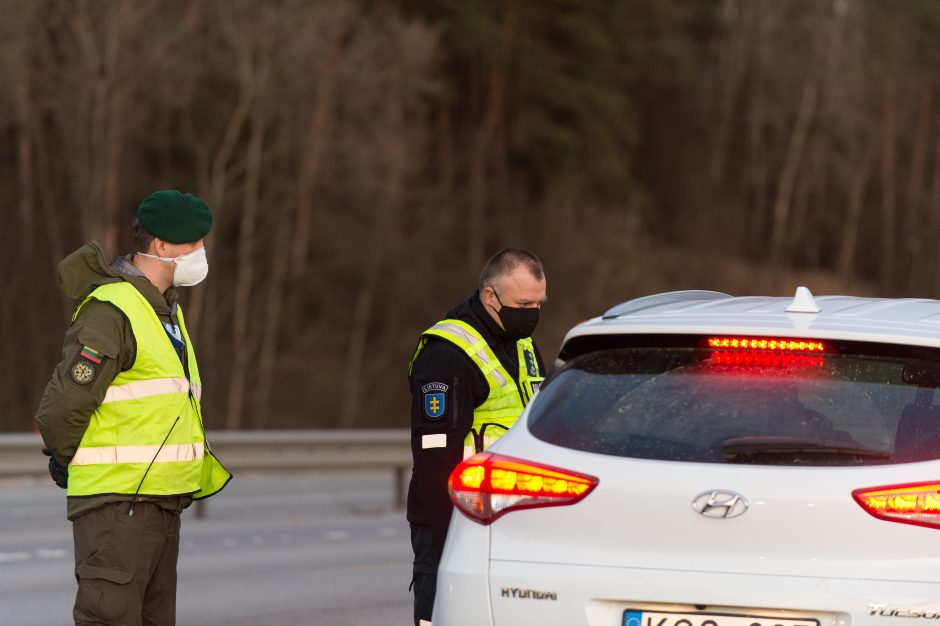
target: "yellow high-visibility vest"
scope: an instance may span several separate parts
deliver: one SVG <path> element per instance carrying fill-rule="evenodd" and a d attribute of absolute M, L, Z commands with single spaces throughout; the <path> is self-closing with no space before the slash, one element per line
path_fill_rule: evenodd
<path fill-rule="evenodd" d="M 79 446 L 69 465 L 68 497 L 113 494 L 157 496 L 190 495 L 197 499 L 208 497 L 221 490 L 232 476 L 213 455 L 206 441 L 200 406 L 202 387 L 195 355 L 180 310 L 178 316 L 187 362 L 185 369 L 156 313 L 143 295 L 130 283 L 122 281 L 99 286 L 81 303 L 73 317 L 73 321 L 89 300 L 109 302 L 121 310 L 129 321 L 136 341 L 136 358 L 132 368 L 118 373 L 108 389 L 103 401 L 94 412 Z"/>
<path fill-rule="evenodd" d="M 486 400 L 474 410 L 472 431 L 466 437 L 464 443 L 464 458 L 487 447 L 502 436 L 506 430 L 514 424 L 544 379 L 544 375 L 539 369 L 531 337 L 516 341 L 519 364 L 519 380 L 512 378 L 480 333 L 466 322 L 454 319 L 444 319 L 425 331 L 420 338 L 409 368 L 409 378 L 416 359 L 431 336 L 443 338 L 458 346 L 478 367 L 489 385 L 489 392 Z M 474 432 L 480 440 L 481 446 L 475 446 Z"/>

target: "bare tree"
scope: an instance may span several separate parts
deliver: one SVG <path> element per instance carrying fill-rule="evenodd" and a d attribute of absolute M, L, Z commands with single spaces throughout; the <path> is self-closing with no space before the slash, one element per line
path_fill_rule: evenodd
<path fill-rule="evenodd" d="M 896 281 L 895 269 L 896 265 L 897 201 L 896 196 L 897 130 L 896 73 L 897 69 L 896 44 L 892 43 L 891 58 L 888 63 L 883 82 L 882 118 L 881 133 L 882 144 L 881 149 L 881 226 L 880 285 L 883 293 L 890 294 L 894 292 Z M 897 34 L 890 39 L 895 40 Z"/>
<path fill-rule="evenodd" d="M 923 230 L 926 226 L 928 215 L 923 202 L 925 174 L 927 163 L 927 156 L 930 139 L 930 129 L 933 98 L 933 82 L 929 74 L 922 78 L 917 97 L 916 112 L 916 122 L 911 143 L 910 170 L 905 195 L 903 213 L 899 230 L 902 238 L 902 249 L 903 273 L 907 278 L 907 290 L 923 290 L 922 272 L 917 271 L 917 255 L 927 244 Z"/>
<path fill-rule="evenodd" d="M 469 169 L 467 223 L 467 259 L 469 264 L 476 267 L 483 266 L 486 240 L 487 198 L 489 186 L 487 169 L 492 157 L 492 143 L 497 134 L 504 112 L 504 103 L 511 70 L 511 62 L 515 40 L 520 29 L 524 7 L 517 0 L 506 0 L 502 40 L 498 45 L 483 50 L 482 58 L 478 59 L 481 80 L 485 83 L 484 95 L 480 121 L 474 131 L 469 156 Z"/>
<path fill-rule="evenodd" d="M 264 146 L 268 123 L 268 100 L 260 95 L 267 91 L 271 69 L 272 45 L 271 18 L 263 12 L 252 42 L 247 43 L 254 49 L 241 57 L 253 60 L 253 66 L 242 68 L 243 76 L 253 84 L 251 90 L 260 96 L 253 99 L 250 115 L 249 135 L 245 158 L 245 179 L 237 248 L 237 268 L 233 301 L 233 317 L 231 329 L 232 367 L 229 379 L 226 425 L 229 429 L 238 429 L 242 427 L 246 385 L 247 369 L 258 347 L 257 339 L 259 335 L 256 328 L 248 328 L 252 310 L 250 298 L 255 282 L 254 268 L 256 263 L 257 223 L 260 206 L 260 183 L 264 158 Z"/>

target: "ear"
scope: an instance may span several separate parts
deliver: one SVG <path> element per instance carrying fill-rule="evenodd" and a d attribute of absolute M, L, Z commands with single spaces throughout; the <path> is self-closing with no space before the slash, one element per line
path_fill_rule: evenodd
<path fill-rule="evenodd" d="M 159 238 L 154 237 L 149 247 L 148 253 L 151 254 L 162 257 L 167 255 L 167 242 Z"/>
<path fill-rule="evenodd" d="M 481 292 L 481 299 L 484 305 L 490 309 L 497 310 L 498 306 L 498 302 L 495 297 L 493 288 L 488 286 L 484 288 Z"/>

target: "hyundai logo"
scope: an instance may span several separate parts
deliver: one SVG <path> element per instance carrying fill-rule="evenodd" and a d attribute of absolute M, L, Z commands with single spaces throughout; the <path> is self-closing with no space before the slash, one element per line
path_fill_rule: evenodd
<path fill-rule="evenodd" d="M 728 490 L 711 490 L 699 494 L 692 502 L 692 508 L 701 515 L 712 518 L 731 518 L 739 516 L 746 512 L 749 506 L 748 500 L 741 494 Z"/>

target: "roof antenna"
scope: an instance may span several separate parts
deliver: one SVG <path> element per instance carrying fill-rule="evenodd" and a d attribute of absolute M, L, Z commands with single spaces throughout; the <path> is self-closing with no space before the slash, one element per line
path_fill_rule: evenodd
<path fill-rule="evenodd" d="M 807 287 L 803 286 L 798 286 L 793 300 L 786 310 L 787 313 L 819 313 L 821 309 L 816 302 L 813 295 Z"/>

